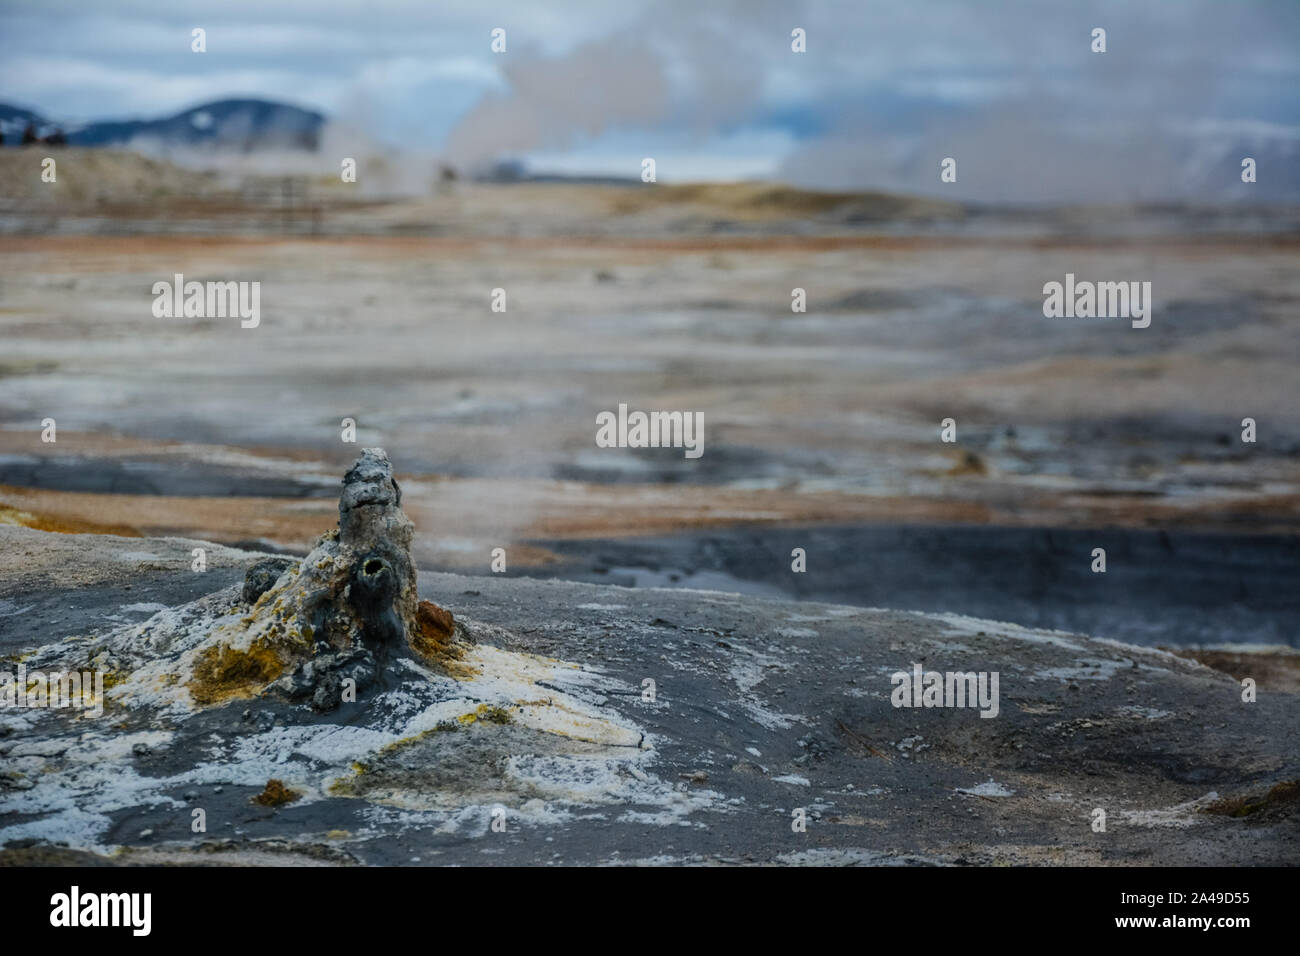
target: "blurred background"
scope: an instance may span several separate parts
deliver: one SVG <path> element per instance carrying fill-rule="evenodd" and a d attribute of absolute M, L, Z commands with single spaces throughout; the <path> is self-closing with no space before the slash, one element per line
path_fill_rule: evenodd
<path fill-rule="evenodd" d="M 1300 350 L 1300 6 L 1290 2 L 712 3 L 474 3 L 122 2 L 109 5 L 7 2 L 0 15 L 0 520 L 66 533 L 173 534 L 302 554 L 333 522 L 340 475 L 363 445 L 386 447 L 401 477 L 422 567 L 487 575 L 492 548 L 507 548 L 507 572 L 643 586 L 692 587 L 966 614 L 1157 644 L 1296 643 L 1300 606 L 1300 416 L 1293 383 Z M 1043 284 L 1065 278 L 1153 283 L 1153 324 L 1043 318 Z M 705 454 L 595 447 L 596 413 L 618 407 L 703 413 Z M 261 321 L 153 316 L 152 284 L 185 279 L 261 282 Z M 1107 573 L 1090 571 L 1095 547 L 1107 549 Z M 356 420 L 356 445 L 341 441 L 343 418 Z M 791 572 L 792 549 L 806 550 L 807 572 Z M 940 182 L 940 163 L 955 158 L 956 182 Z M 956 420 L 956 443 L 939 440 L 944 418 Z M 43 419 L 57 420 L 57 442 L 41 441 Z M 807 312 L 790 310 L 794 288 L 806 290 Z M 1257 421 L 1257 442 L 1242 442 L 1245 417 Z M 1244 157 L 1256 161 L 1257 181 L 1241 181 Z M 506 290 L 506 312 L 491 311 L 493 289 Z M 657 182 L 642 182 L 643 159 L 654 158 Z"/>

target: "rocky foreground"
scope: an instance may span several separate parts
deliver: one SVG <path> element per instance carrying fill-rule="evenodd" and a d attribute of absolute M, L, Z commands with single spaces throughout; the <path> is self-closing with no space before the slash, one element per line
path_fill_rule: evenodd
<path fill-rule="evenodd" d="M 0 527 L 0 671 L 103 670 L 102 715 L 71 709 L 0 707 L 0 862 L 450 864 L 780 863 L 793 864 L 1294 864 L 1300 862 L 1300 697 L 1260 676 L 1257 701 L 1245 702 L 1238 678 L 1162 651 L 957 616 L 766 600 L 708 591 L 629 589 L 501 576 L 478 578 L 408 571 L 402 549 L 381 555 L 394 572 L 390 592 L 357 576 L 381 572 L 369 529 L 378 515 L 401 539 L 400 490 L 366 469 L 343 495 L 367 515 L 343 519 L 301 563 L 178 538 L 133 539 Z M 892 706 L 892 673 L 924 670 L 998 673 L 997 716 L 971 708 Z M 399 613 L 392 619 L 371 605 L 380 591 Z M 319 626 L 305 636 L 292 622 L 314 616 Z M 205 571 L 194 571 L 194 548 L 204 548 Z"/>

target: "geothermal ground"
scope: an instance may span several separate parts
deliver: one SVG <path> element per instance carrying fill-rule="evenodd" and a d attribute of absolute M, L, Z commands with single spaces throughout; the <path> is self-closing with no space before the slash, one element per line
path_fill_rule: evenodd
<path fill-rule="evenodd" d="M 1259 700 L 1245 704 L 1234 677 L 1162 651 L 963 617 L 766 600 L 716 592 L 648 589 L 424 573 L 419 591 L 448 608 L 478 641 L 455 678 L 411 668 L 397 684 L 324 715 L 269 695 L 244 696 L 199 707 L 167 685 L 120 673 L 101 720 L 50 710 L 5 715 L 0 741 L 7 765 L 0 786 L 0 862 L 390 863 L 1163 864 L 1293 864 L 1300 861 L 1296 830 L 1300 768 L 1291 740 L 1300 730 L 1298 697 L 1261 678 Z M 48 557 L 48 532 L 1 528 L 3 580 L 22 578 L 49 599 L 70 601 L 63 628 L 92 634 L 54 646 L 18 612 L 9 618 L 4 647 L 32 662 L 118 660 L 131 648 L 151 647 L 157 662 L 203 638 L 205 616 L 237 600 L 240 578 L 259 555 L 213 548 L 205 577 L 188 572 L 194 540 L 64 536 Z M 986 720 L 974 709 L 894 709 L 889 675 L 915 662 L 943 670 L 1001 671 L 999 715 Z M 178 581 L 197 577 L 225 591 L 178 608 Z M 209 830 L 193 833 L 194 811 L 202 809 Z M 1106 811 L 1105 833 L 1092 829 L 1097 809 Z M 801 809 L 807 830 L 791 829 Z"/>
<path fill-rule="evenodd" d="M 1280 581 L 1299 574 L 1300 428 L 1292 383 L 1300 351 L 1296 232 L 1271 218 L 1203 222 L 1189 210 L 977 214 L 860 197 L 824 197 L 756 187 L 663 188 L 674 199 L 653 205 L 639 187 L 453 184 L 432 198 L 387 203 L 331 201 L 263 223 L 252 202 L 76 205 L 59 215 L 32 200 L 10 200 L 9 225 L 28 231 L 0 239 L 0 520 L 54 530 L 186 535 L 302 554 L 331 512 L 338 474 L 361 444 L 383 445 L 395 457 L 417 527 L 416 558 L 422 568 L 487 574 L 492 548 L 506 548 L 510 573 L 688 585 L 987 616 L 1152 643 L 1295 643 L 1300 597 Z M 1152 276 L 1155 302 L 1151 328 L 1134 330 L 1125 321 L 1044 319 L 1041 286 L 1065 276 Z M 261 281 L 261 324 L 244 330 L 237 319 L 154 318 L 152 283 L 175 276 Z M 679 450 L 596 448 L 596 414 L 619 406 L 702 413 L 705 454 L 692 461 Z M 789 551 L 816 538 L 807 577 L 789 575 Z M 1104 581 L 1087 570 L 1094 546 L 1113 556 Z M 808 312 L 791 313 L 791 289 L 807 290 Z M 357 422 L 357 445 L 340 441 L 345 417 Z M 956 421 L 956 443 L 939 441 L 943 419 Z M 56 419 L 58 442 L 41 442 L 44 419 Z M 1240 440 L 1246 417 L 1257 421 L 1257 442 Z M 505 290 L 506 312 L 491 312 L 492 289 Z M 366 223 L 377 235 L 342 235 Z"/>
<path fill-rule="evenodd" d="M 583 861 L 1296 862 L 1295 759 L 1300 492 L 1298 254 L 1295 216 L 1188 209 L 1012 212 L 868 195 L 830 196 L 757 185 L 694 187 L 447 184 L 421 199 L 352 198 L 315 180 L 226 182 L 124 154 L 63 152 L 57 192 L 26 180 L 20 151 L 7 151 L 0 230 L 0 653 L 19 659 L 114 642 L 237 592 L 247 566 L 272 551 L 301 557 L 336 519 L 340 476 L 366 444 L 388 449 L 412 520 L 420 593 L 479 631 L 480 678 L 392 687 L 350 717 L 256 697 L 174 714 L 147 706 L 86 728 L 62 716 L 5 723 L 0 858 L 261 859 L 266 854 L 339 862 Z M 890 709 L 888 674 L 919 659 L 941 670 L 1002 670 L 1002 714 Z M 1043 318 L 1042 285 L 1065 277 L 1151 280 L 1153 323 Z M 702 412 L 705 454 L 596 448 L 596 414 L 619 406 Z M 153 317 L 152 284 L 187 279 L 261 281 L 261 321 Z M 549 724 L 459 718 L 511 712 L 546 693 L 601 729 L 583 737 Z M 248 802 L 274 777 L 300 796 L 278 809 Z M 220 822 L 201 838 L 188 830 L 194 807 Z M 1242 703 L 1239 678 L 1259 680 L 1260 700 Z M 488 828 L 496 804 L 512 815 L 506 834 Z M 1089 570 L 1093 547 L 1107 548 L 1106 575 Z M 814 821 L 804 836 L 789 830 L 797 807 Z M 192 547 L 208 549 L 208 571 L 190 570 Z M 790 312 L 793 288 L 807 290 L 807 313 Z M 458 732 L 425 733 L 432 711 Z M 1090 830 L 1094 808 L 1107 809 L 1108 833 Z M 791 572 L 793 548 L 807 550 L 808 572 Z M 942 419 L 956 420 L 957 442 L 939 441 Z M 506 549 L 506 573 L 490 572 L 492 549 Z M 356 420 L 356 444 L 341 441 L 343 418 Z M 1258 441 L 1240 440 L 1245 417 L 1257 421 Z M 493 289 L 506 290 L 506 312 L 491 311 Z M 643 680 L 656 680 L 657 702 L 642 702 Z"/>

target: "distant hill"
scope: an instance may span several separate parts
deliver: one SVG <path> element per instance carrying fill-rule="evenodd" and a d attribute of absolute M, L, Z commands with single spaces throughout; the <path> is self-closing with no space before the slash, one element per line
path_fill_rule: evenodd
<path fill-rule="evenodd" d="M 52 126 L 44 118 L 30 110 L 4 103 L 0 103 L 0 135 L 4 136 L 5 145 L 14 145 L 18 143 L 23 131 L 31 122 L 36 125 L 39 133 L 47 133 Z"/>
<path fill-rule="evenodd" d="M 95 147 L 117 146 L 200 147 L 242 152 L 272 149 L 316 150 L 325 118 L 322 114 L 286 104 L 256 99 L 227 99 L 200 105 L 165 118 L 98 121 L 78 126 L 63 126 L 69 145 Z M 28 123 L 35 123 L 39 135 L 46 135 L 55 128 L 56 122 L 27 109 L 0 102 L 0 130 L 4 135 L 6 146 L 15 145 Z"/>

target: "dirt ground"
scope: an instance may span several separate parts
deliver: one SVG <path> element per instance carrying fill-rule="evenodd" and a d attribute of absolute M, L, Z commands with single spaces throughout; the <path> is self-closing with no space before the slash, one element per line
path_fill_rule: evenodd
<path fill-rule="evenodd" d="M 442 602 L 476 637 L 473 672 L 457 679 L 394 667 L 394 686 L 322 715 L 270 695 L 176 708 L 154 665 L 179 666 L 207 629 L 202 608 L 226 608 L 240 589 L 231 576 L 261 556 L 217 549 L 205 575 L 187 571 L 192 541 L 56 535 L 20 528 L 0 528 L 0 588 L 35 572 L 45 580 L 39 597 L 62 609 L 64 633 L 97 632 L 60 642 L 36 614 L 14 615 L 4 652 L 26 647 L 28 672 L 66 661 L 111 660 L 115 680 L 102 721 L 51 707 L 0 712 L 0 864 L 69 863 L 599 864 L 956 865 L 1295 865 L 1297 796 L 1295 662 L 1236 660 L 1261 682 L 1258 702 L 1245 704 L 1235 677 L 1159 650 L 947 614 L 933 615 L 699 591 L 631 590 L 581 583 L 421 573 L 419 591 Z M 893 702 L 894 675 L 924 661 L 927 668 L 1000 674 L 997 720 L 974 708 L 898 708 Z M 225 590 L 177 610 L 169 606 L 200 584 Z M 272 780 L 296 797 L 281 807 L 257 800 Z M 489 826 L 497 807 L 507 814 L 504 835 Z M 196 808 L 205 811 L 206 832 L 190 827 Z"/>
<path fill-rule="evenodd" d="M 1116 243 L 968 238 L 655 239 L 597 243 L 582 239 L 21 237 L 1 239 L 0 519 L 23 524 L 193 534 L 229 541 L 255 537 L 297 548 L 325 510 L 338 467 L 361 445 L 384 445 L 405 477 L 412 514 L 451 553 L 540 537 L 615 536 L 751 522 L 899 521 L 1293 531 L 1300 501 L 1300 427 L 1293 387 L 1298 342 L 1296 246 L 1287 240 Z M 1153 278 L 1156 317 L 1148 330 L 1111 320 L 1044 320 L 1040 285 L 1065 275 L 1125 277 L 1134 272 Z M 241 330 L 237 319 L 153 318 L 151 286 L 173 276 L 261 281 L 261 325 Z M 687 460 L 680 449 L 597 449 L 595 414 L 618 407 L 702 412 L 705 454 Z M 790 312 L 791 288 L 807 290 L 808 312 Z M 1241 442 L 1244 417 L 1257 420 L 1258 442 Z M 57 442 L 41 442 L 42 419 L 57 420 Z M 356 445 L 341 441 L 342 419 L 356 420 Z M 956 420 L 956 443 L 940 441 L 942 419 Z M 489 310 L 495 288 L 506 290 L 507 312 Z"/>
<path fill-rule="evenodd" d="M 1300 345 L 1300 236 L 1293 210 L 1160 208 L 982 209 L 875 194 L 811 194 L 773 184 L 638 185 L 440 183 L 418 196 L 384 196 L 381 171 L 362 170 L 363 191 L 351 192 L 318 177 L 243 178 L 196 173 L 117 152 L 62 152 L 58 188 L 43 189 L 17 150 L 5 152 L 0 221 L 0 522 L 62 532 L 173 535 L 302 554 L 333 519 L 339 476 L 363 445 L 383 446 L 393 458 L 417 532 L 414 556 L 423 569 L 488 574 L 493 549 L 505 548 L 510 573 L 704 587 L 964 613 L 1155 643 L 1295 642 L 1300 606 L 1271 592 L 1300 566 L 1300 418 L 1293 382 Z M 1122 319 L 1044 319 L 1042 286 L 1071 274 L 1088 281 L 1150 280 L 1155 307 L 1149 329 Z M 174 278 L 260 282 L 260 323 L 246 330 L 235 318 L 155 318 L 152 285 Z M 596 415 L 619 407 L 702 415 L 704 452 L 597 447 Z M 1086 566 L 1099 543 L 1112 553 L 1111 590 L 1098 591 Z M 810 575 L 787 574 L 792 546 L 816 540 Z M 57 441 L 42 441 L 45 419 L 57 422 Z M 1243 441 L 1244 418 L 1255 420 L 1256 442 Z M 806 295 L 806 312 L 791 311 L 794 289 Z M 343 419 L 356 421 L 355 443 L 344 441 Z M 943 420 L 954 420 L 955 442 L 942 441 Z"/>
<path fill-rule="evenodd" d="M 341 863 L 474 862 L 503 851 L 511 862 L 1082 864 L 1295 863 L 1295 651 L 1296 631 L 1300 466 L 1298 233 L 1289 223 L 1194 210 L 988 211 L 868 195 L 817 196 L 752 184 L 703 188 L 451 184 L 414 199 L 341 198 L 318 182 L 232 184 L 70 151 L 66 195 L 17 188 L 0 196 L 0 522 L 0 612 L 0 649 L 18 661 L 96 650 L 149 655 L 140 634 L 235 594 L 253 554 L 206 544 L 301 552 L 336 520 L 340 476 L 365 445 L 388 450 L 413 524 L 421 594 L 479 630 L 482 677 L 469 685 L 409 679 L 340 724 L 264 698 L 170 716 L 146 706 L 96 736 L 55 716 L 9 732 L 4 863 L 86 858 L 149 862 L 307 860 Z M 1003 717 L 892 709 L 889 674 L 917 661 L 1005 675 Z M 1066 277 L 1152 282 L 1153 322 L 1044 319 L 1043 286 Z M 702 414 L 704 454 L 596 446 L 596 415 L 619 407 Z M 152 285 L 178 274 L 189 280 L 260 282 L 261 319 L 154 317 Z M 580 739 L 525 724 L 556 699 L 593 721 Z M 427 734 L 403 708 L 451 713 L 465 732 Z M 494 802 L 518 816 L 501 848 L 481 841 Z M 249 803 L 274 778 L 304 796 L 278 811 Z M 210 809 L 221 831 L 196 840 L 181 827 L 195 805 Z M 1242 706 L 1240 675 L 1260 679 L 1260 703 Z M 808 840 L 792 837 L 793 807 L 809 809 Z M 1097 540 L 1111 555 L 1107 575 L 1088 569 Z M 509 571 L 488 573 L 493 548 L 507 549 Z M 473 718 L 483 706 L 512 715 L 500 724 Z M 808 549 L 808 573 L 789 568 L 794 548 Z M 194 573 L 193 547 L 207 547 L 208 570 Z M 647 676 L 659 686 L 658 703 L 640 702 Z M 1110 815 L 1104 836 L 1089 826 L 1097 807 Z M 1202 645 L 1176 658 L 1154 645 Z"/>

